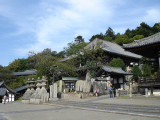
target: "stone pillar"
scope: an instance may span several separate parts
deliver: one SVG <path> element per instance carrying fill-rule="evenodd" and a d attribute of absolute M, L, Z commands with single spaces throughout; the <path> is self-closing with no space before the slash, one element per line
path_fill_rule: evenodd
<path fill-rule="evenodd" d="M 31 84 L 30 81 L 31 81 L 29 77 L 27 83 L 26 81 L 27 86 L 27 90 L 24 94 L 22 98 L 22 103 L 30 103 L 30 98 L 32 95 L 31 87 L 30 84 Z"/>
<path fill-rule="evenodd" d="M 30 82 L 31 92 L 34 93 L 35 92 L 34 87 L 35 89 L 35 82 L 33 77 L 32 80 Z"/>
<path fill-rule="evenodd" d="M 130 83 L 130 97 L 132 97 L 132 83 Z"/>
<path fill-rule="evenodd" d="M 62 80 L 59 80 L 59 92 L 62 92 Z"/>
<path fill-rule="evenodd" d="M 50 85 L 50 99 L 54 98 L 53 97 L 53 85 Z"/>
<path fill-rule="evenodd" d="M 57 83 L 54 83 L 53 86 L 53 98 L 57 98 Z"/>
<path fill-rule="evenodd" d="M 116 98 L 117 96 L 120 97 L 118 90 L 117 88 L 116 91 Z"/>
<path fill-rule="evenodd" d="M 148 88 L 145 88 L 145 96 L 148 97 Z"/>
<path fill-rule="evenodd" d="M 41 95 L 41 102 L 48 102 L 49 96 L 49 92 L 48 94 L 46 89 L 47 81 L 45 76 L 44 75 L 42 78 L 42 82 Z"/>

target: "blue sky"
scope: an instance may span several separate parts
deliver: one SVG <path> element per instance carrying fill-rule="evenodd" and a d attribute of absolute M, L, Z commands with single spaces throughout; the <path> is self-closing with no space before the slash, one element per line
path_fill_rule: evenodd
<path fill-rule="evenodd" d="M 6 66 L 15 59 L 28 57 L 28 52 L 30 51 L 39 52 L 46 48 L 50 48 L 54 51 L 60 51 L 67 46 L 67 43 L 73 41 L 77 35 L 81 35 L 84 37 L 85 41 L 89 41 L 92 35 L 100 33 L 100 32 L 105 33 L 105 32 L 109 26 L 117 33 L 124 33 L 127 28 L 133 29 L 137 27 L 141 22 L 145 22 L 152 27 L 156 22 L 160 22 L 160 0 L 0 0 L 0 61 L 0 65 Z"/>

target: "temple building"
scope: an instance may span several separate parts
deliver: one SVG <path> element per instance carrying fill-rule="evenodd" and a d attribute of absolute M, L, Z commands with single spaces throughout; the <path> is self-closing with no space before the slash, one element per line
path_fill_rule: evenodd
<path fill-rule="evenodd" d="M 99 63 L 95 63 L 98 65 L 95 71 L 96 71 L 96 78 L 95 76 L 94 81 L 98 82 L 99 81 L 103 82 L 104 84 L 103 86 L 108 82 L 113 84 L 117 89 L 125 89 L 125 81 L 126 83 L 125 77 L 126 75 L 130 75 L 131 73 L 126 72 L 120 68 L 112 67 L 108 66 L 109 63 L 112 59 L 117 58 L 121 58 L 124 62 L 127 68 L 129 66 L 131 62 L 137 63 L 138 65 L 140 58 L 141 60 L 142 56 L 125 50 L 119 45 L 115 43 L 103 40 L 97 38 L 91 42 L 86 46 L 83 48 L 86 50 L 95 50 L 99 49 L 103 51 L 102 56 L 101 54 L 102 61 Z M 93 86 L 93 80 L 91 80 L 90 81 L 89 75 L 90 77 L 89 73 L 85 68 L 86 61 L 82 61 L 81 59 L 81 62 L 79 66 L 76 66 L 76 71 L 82 75 L 78 78 L 79 79 L 74 80 L 74 86 L 76 91 L 79 90 L 79 91 L 88 92 L 89 90 L 90 89 L 86 89 L 91 85 L 89 84 L 90 82 Z M 77 57 L 78 55 L 79 54 L 75 54 L 61 60 L 61 62 L 64 62 L 70 59 L 73 59 Z M 83 51 L 80 51 L 80 55 L 84 56 L 83 55 Z M 96 83 L 95 87 L 99 86 L 100 83 Z M 67 83 L 67 80 L 66 82 L 67 86 L 71 86 L 71 84 Z M 93 87 L 93 93 L 95 90 L 94 89 Z M 107 87 L 104 87 L 104 88 L 105 89 Z M 106 82 L 105 84 L 104 80 Z M 103 89 L 102 91 L 104 91 Z M 99 88 L 100 90 L 100 87 Z"/>
<path fill-rule="evenodd" d="M 17 93 L 7 86 L 3 80 L 1 83 L 0 81 L 0 103 L 3 103 L 4 101 L 3 97 L 6 96 L 7 97 L 6 102 L 10 102 L 15 100 L 15 96 Z"/>
<path fill-rule="evenodd" d="M 155 66 L 157 70 L 156 72 L 158 73 L 157 79 L 151 79 L 138 81 L 140 82 L 139 86 L 142 87 L 151 88 L 152 94 L 153 92 L 153 88 L 158 88 L 156 87 L 160 88 L 160 32 L 158 33 L 157 33 L 151 36 L 138 40 L 136 40 L 136 41 L 132 43 L 126 44 L 123 45 L 123 48 L 134 53 L 139 54 L 145 57 L 154 59 L 156 64 L 156 66 Z"/>

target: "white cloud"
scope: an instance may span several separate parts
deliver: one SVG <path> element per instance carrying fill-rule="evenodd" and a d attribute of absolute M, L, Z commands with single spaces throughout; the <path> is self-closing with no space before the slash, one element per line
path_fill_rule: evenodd
<path fill-rule="evenodd" d="M 101 0 L 67 0 L 64 2 L 63 0 L 57 1 L 64 5 L 63 7 L 60 5 L 54 5 L 55 3 L 49 0 L 47 1 L 48 0 L 40 2 L 38 7 L 39 7 L 38 11 L 34 12 L 39 12 L 43 13 L 41 14 L 36 18 L 34 14 L 29 17 L 30 19 L 34 24 L 33 26 L 29 25 L 35 31 L 33 31 L 36 37 L 36 43 L 28 45 L 27 46 L 26 48 L 18 48 L 17 50 L 22 52 L 18 52 L 19 54 L 23 53 L 22 55 L 26 55 L 24 53 L 30 50 L 40 51 L 48 47 L 48 48 L 52 48 L 52 50 L 62 50 L 64 46 L 65 47 L 67 42 L 71 42 L 74 38 L 77 35 L 81 35 L 86 38 L 89 39 L 89 37 L 91 37 L 93 29 L 98 31 L 98 24 L 108 20 L 111 18 L 112 14 L 112 8 L 110 7 L 111 3 L 109 1 Z M 21 24 L 22 30 L 25 25 L 28 25 L 27 20 L 25 24 L 24 21 L 22 25 Z M 59 36 L 66 36 L 63 39 Z"/>
<path fill-rule="evenodd" d="M 160 22 L 160 9 L 151 9 L 146 11 L 146 15 L 144 16 L 144 20 L 150 22 L 155 22 L 153 23 Z"/>

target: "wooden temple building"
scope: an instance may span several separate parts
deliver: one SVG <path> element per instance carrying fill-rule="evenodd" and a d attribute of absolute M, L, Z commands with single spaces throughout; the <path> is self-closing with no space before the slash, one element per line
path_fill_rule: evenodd
<path fill-rule="evenodd" d="M 157 69 L 157 73 L 158 73 L 157 79 L 140 79 L 139 82 L 139 87 L 150 88 L 151 88 L 151 93 L 153 93 L 153 88 L 160 88 L 160 32 L 158 33 L 157 33 L 151 36 L 141 39 L 129 44 L 125 44 L 124 43 L 123 48 L 134 53 L 139 54 L 145 57 L 154 59 L 156 64 L 155 67 Z"/>
<path fill-rule="evenodd" d="M 97 38 L 91 42 L 86 46 L 83 48 L 86 50 L 94 50 L 99 49 L 103 51 L 103 54 L 101 55 L 102 61 L 99 63 L 97 63 L 99 67 L 98 68 L 96 71 L 97 75 L 96 77 L 99 77 L 101 80 L 101 75 L 105 74 L 105 77 L 109 77 L 108 76 L 112 77 L 112 81 L 111 82 L 116 86 L 117 90 L 118 88 L 125 89 L 125 85 L 124 85 L 126 81 L 125 79 L 125 75 L 130 75 L 129 73 L 124 71 L 120 68 L 109 67 L 108 65 L 111 60 L 115 58 L 120 58 L 125 62 L 126 66 L 126 67 L 130 65 L 131 62 L 139 63 L 139 61 L 142 57 L 143 56 L 127 51 L 124 49 L 119 45 L 115 43 L 103 40 Z M 81 77 L 79 80 L 85 80 L 86 78 L 87 71 L 84 72 L 84 68 L 86 61 L 82 61 L 82 62 L 79 66 L 78 65 L 76 70 L 79 72 L 81 72 Z M 63 59 L 61 62 L 64 62 L 70 59 L 73 59 L 77 57 L 79 55 L 75 54 Z M 81 51 L 81 55 L 83 55 L 83 51 Z M 106 78 L 105 79 L 107 82 Z M 99 69 L 100 68 L 102 69 Z"/>
<path fill-rule="evenodd" d="M 10 102 L 15 100 L 15 96 L 17 93 L 7 86 L 3 80 L 1 83 L 0 81 L 0 102 L 1 104 L 4 100 L 3 97 L 6 96 L 7 98 L 6 102 Z"/>

